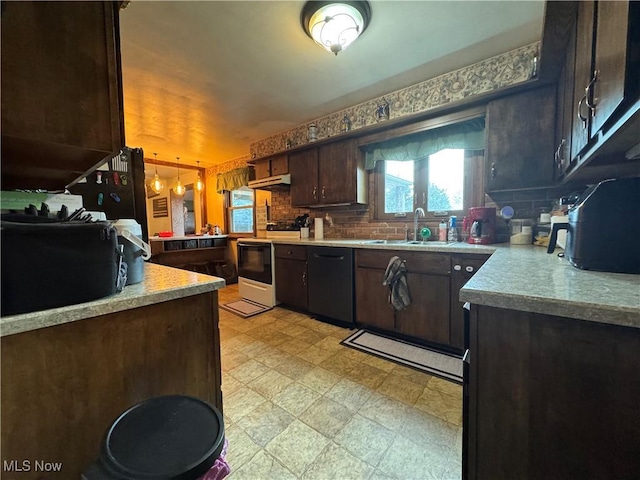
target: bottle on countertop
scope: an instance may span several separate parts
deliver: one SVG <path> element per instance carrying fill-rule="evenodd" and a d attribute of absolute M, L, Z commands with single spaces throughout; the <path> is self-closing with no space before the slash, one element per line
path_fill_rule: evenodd
<path fill-rule="evenodd" d="M 448 241 L 447 240 L 447 225 L 443 220 L 439 225 L 438 236 L 438 240 L 442 242 Z"/>
<path fill-rule="evenodd" d="M 449 220 L 449 224 L 448 239 L 449 242 L 457 242 L 458 240 L 457 229 L 456 223 L 457 217 L 455 216 L 451 216 Z"/>
<path fill-rule="evenodd" d="M 461 241 L 463 242 L 467 242 L 469 234 L 469 220 L 467 216 L 463 217 L 463 218 L 461 234 Z"/>

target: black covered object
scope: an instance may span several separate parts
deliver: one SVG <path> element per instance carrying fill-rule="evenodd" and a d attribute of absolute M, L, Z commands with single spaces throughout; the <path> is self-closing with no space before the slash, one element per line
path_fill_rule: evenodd
<path fill-rule="evenodd" d="M 568 222 L 564 224 L 556 224 L 551 236 L 548 252 L 552 252 L 555 245 L 558 229 L 567 229 L 565 255 L 571 264 L 581 269 L 607 272 L 640 274 L 640 224 L 637 219 L 640 211 L 640 177 L 633 178 L 613 179 L 603 181 L 587 189 L 577 200 L 568 213 Z"/>
<path fill-rule="evenodd" d="M 1 245 L 1 304 L 3 316 L 71 305 L 94 300 L 114 294 L 119 290 L 119 268 L 121 255 L 118 249 L 116 231 L 109 222 L 60 221 L 56 222 L 30 223 L 33 219 L 24 215 L 25 223 L 6 220 L 6 216 L 0 223 Z"/>
<path fill-rule="evenodd" d="M 224 424 L 222 415 L 216 408 L 201 400 L 192 397 L 173 395 L 152 398 L 133 406 L 118 417 L 109 428 L 102 442 L 100 458 L 84 472 L 83 479 L 92 480 L 120 479 L 189 480 L 197 479 L 210 469 L 221 454 L 224 444 Z"/>

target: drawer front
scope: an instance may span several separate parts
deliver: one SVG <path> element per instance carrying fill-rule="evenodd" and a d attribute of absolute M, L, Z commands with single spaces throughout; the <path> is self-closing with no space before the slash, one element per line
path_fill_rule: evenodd
<path fill-rule="evenodd" d="M 486 261 L 490 257 L 487 255 L 476 255 L 472 256 L 454 256 L 451 260 L 453 273 L 462 275 L 463 278 L 469 280 Z"/>
<path fill-rule="evenodd" d="M 435 274 L 448 275 L 450 272 L 450 255 L 443 253 L 437 253 L 388 250 L 370 250 L 360 249 L 356 251 L 356 266 L 369 268 L 386 269 L 390 260 L 393 256 L 397 256 L 406 261 L 407 271 L 414 273 Z"/>
<path fill-rule="evenodd" d="M 299 260 L 307 260 L 307 246 L 291 245 L 283 245 L 275 244 L 275 258 L 287 258 Z"/>

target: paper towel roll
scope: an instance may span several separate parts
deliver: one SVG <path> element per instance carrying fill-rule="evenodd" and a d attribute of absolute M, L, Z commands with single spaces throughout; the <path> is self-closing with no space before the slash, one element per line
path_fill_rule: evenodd
<path fill-rule="evenodd" d="M 314 238 L 320 240 L 318 239 L 323 239 L 323 219 L 320 217 L 314 219 Z"/>

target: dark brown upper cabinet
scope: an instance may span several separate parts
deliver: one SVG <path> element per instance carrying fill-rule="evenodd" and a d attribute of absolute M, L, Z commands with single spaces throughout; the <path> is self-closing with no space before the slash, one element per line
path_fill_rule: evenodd
<path fill-rule="evenodd" d="M 540 88 L 532 89 L 489 102 L 487 106 L 486 125 L 487 138 L 486 151 L 486 191 L 493 191 L 552 186 L 554 177 L 554 167 L 553 163 L 554 153 L 556 88 L 554 84 Z"/>
<path fill-rule="evenodd" d="M 623 174 L 634 169 L 630 162 L 625 162 L 625 154 L 639 144 L 640 114 L 640 3 L 625 1 L 583 1 L 578 4 L 574 35 L 567 48 L 565 70 L 565 82 L 561 85 L 567 97 L 571 91 L 572 114 L 566 119 L 571 121 L 570 137 L 564 134 L 565 144 L 570 146 L 564 158 L 559 159 L 566 179 L 596 180 L 600 177 Z M 614 168 L 605 165 L 618 163 Z"/>
<path fill-rule="evenodd" d="M 293 153 L 289 155 L 289 168 L 291 175 L 291 206 L 304 206 L 313 207 L 354 204 L 362 204 L 367 202 L 366 190 L 367 184 L 367 177 L 364 167 L 364 159 L 357 147 L 354 139 L 346 139 Z"/>
<path fill-rule="evenodd" d="M 118 12 L 115 2 L 4 2 L 1 20 L 2 78 L 2 189 L 29 188 L 60 189 L 125 145 L 124 140 Z"/>
<path fill-rule="evenodd" d="M 253 163 L 255 171 L 255 178 L 256 180 L 289 173 L 288 162 L 288 156 L 285 154 L 273 156 L 275 157 L 261 159 Z"/>

